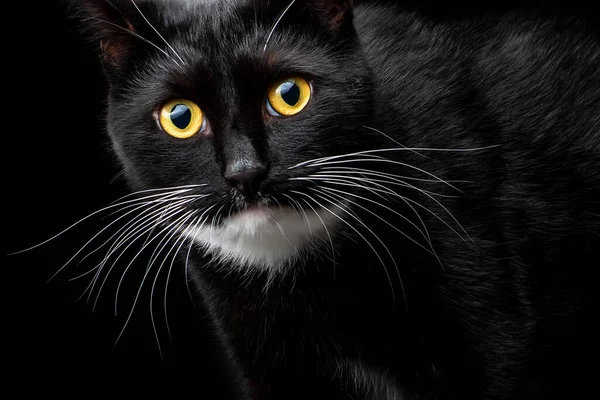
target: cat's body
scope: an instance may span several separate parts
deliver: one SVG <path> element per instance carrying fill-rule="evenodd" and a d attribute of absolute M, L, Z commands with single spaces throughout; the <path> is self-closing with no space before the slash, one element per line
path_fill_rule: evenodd
<path fill-rule="evenodd" d="M 85 1 L 84 12 L 136 32 L 165 51 L 96 20 L 111 91 L 106 124 L 133 190 L 199 185 L 182 189 L 181 195 L 205 194 L 177 210 L 168 224 L 197 246 L 189 253 L 185 245 L 180 255 L 231 359 L 241 394 L 259 399 L 499 399 L 542 398 L 576 389 L 581 353 L 589 339 L 591 284 L 589 277 L 600 256 L 600 46 L 593 23 L 577 18 L 559 18 L 537 13 L 430 14 L 385 4 L 358 4 L 351 9 L 348 1 L 236 2 L 224 1 L 115 1 L 122 15 L 101 1 Z M 157 126 L 156 108 L 173 97 L 191 99 L 202 108 L 210 127 L 185 140 L 170 137 Z M 300 75 L 310 82 L 312 95 L 305 109 L 286 118 L 265 111 L 265 93 L 278 78 Z"/>

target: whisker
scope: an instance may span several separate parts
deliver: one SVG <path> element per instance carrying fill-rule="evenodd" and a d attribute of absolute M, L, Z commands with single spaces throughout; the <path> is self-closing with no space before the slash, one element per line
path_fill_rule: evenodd
<path fill-rule="evenodd" d="M 275 220 L 272 221 L 277 225 L 278 229 L 284 238 L 288 243 L 288 244 L 296 250 L 297 250 L 297 246 L 291 242 L 285 233 L 283 229 L 279 223 Z"/>
<path fill-rule="evenodd" d="M 461 234 L 456 231 L 451 225 L 438 215 L 423 205 L 407 197 L 403 196 L 392 190 L 388 188 L 387 190 L 379 189 L 375 188 L 371 188 L 370 190 L 377 191 L 381 191 L 387 194 L 393 195 L 393 196 L 410 203 L 414 204 L 427 211 L 433 215 L 455 233 L 458 237 L 466 243 L 468 241 L 463 238 Z M 343 180 L 331 180 L 330 178 L 329 182 L 335 184 L 343 186 L 357 187 L 358 185 L 353 182 L 343 182 Z M 449 213 L 450 213 L 441 203 L 434 198 L 430 196 L 429 197 L 434 201 L 441 207 Z M 461 228 L 464 232 L 464 229 L 460 223 L 456 219 L 452 214 L 449 214 L 450 216 Z M 473 242 L 469 235 L 465 232 L 468 238 Z M 306 178 L 307 181 L 311 179 Z M 299 178 L 292 178 L 295 179 L 301 179 Z"/>
<path fill-rule="evenodd" d="M 396 161 L 385 158 L 382 159 L 355 159 L 347 160 L 331 161 L 323 162 L 316 164 L 310 166 L 312 167 L 337 164 L 342 164 L 352 162 L 378 162 L 389 163 L 399 165 L 416 170 L 426 175 L 430 176 L 438 181 L 447 185 L 458 192 L 462 193 L 464 192 L 453 185 L 433 174 L 422 169 L 409 164 L 404 163 L 400 161 Z"/>
<path fill-rule="evenodd" d="M 148 264 L 147 269 L 149 269 L 151 264 L 153 264 L 159 256 L 160 252 L 159 248 L 161 244 L 165 241 L 165 238 L 163 238 L 157 245 L 154 249 L 151 255 L 150 255 Z M 163 222 L 159 220 L 158 223 Z M 156 224 L 154 228 L 158 227 L 156 226 Z M 148 241 L 148 240 L 149 239 L 145 240 Z M 144 245 L 146 243 L 145 241 Z"/>
<path fill-rule="evenodd" d="M 165 222 L 167 212 L 173 208 L 178 208 L 179 205 L 187 204 L 184 202 L 182 203 L 178 202 L 177 203 L 168 205 L 167 207 L 163 207 L 162 213 L 156 213 L 160 215 L 153 220 L 152 226 L 147 233 L 144 233 L 145 238 L 141 246 L 141 247 L 145 246 L 152 237 L 155 231 L 164 220 Z M 150 258 L 155 254 L 153 252 Z"/>
<path fill-rule="evenodd" d="M 391 211 L 407 221 L 424 236 L 425 240 L 428 242 L 432 249 L 433 255 L 436 255 L 433 249 L 432 241 L 425 224 L 418 212 L 400 195 L 391 189 L 370 180 L 371 179 L 366 178 L 362 180 L 383 188 L 384 189 L 371 188 L 355 183 L 355 182 L 342 179 L 325 179 L 318 177 L 317 179 L 335 184 L 339 184 L 344 186 L 359 187 L 369 191 L 379 197 L 386 199 L 380 194 L 376 192 L 381 191 L 387 194 L 400 198 L 415 214 L 423 226 L 424 232 L 419 229 L 415 224 L 406 217 L 398 213 L 394 210 L 374 200 L 362 197 L 354 194 L 348 193 L 350 195 L 359 197 L 378 205 Z"/>
<path fill-rule="evenodd" d="M 173 196 L 167 196 L 158 200 L 152 202 L 158 202 L 161 209 L 157 210 L 151 211 L 154 207 L 150 207 L 145 213 L 140 216 L 141 219 L 147 219 L 154 218 L 158 214 L 164 214 L 155 219 L 158 224 L 162 221 L 164 216 L 170 209 L 190 203 L 198 199 L 210 196 L 205 194 L 199 195 Z M 123 235 L 121 235 L 114 243 L 111 249 L 119 247 L 120 240 Z M 168 203 L 169 204 L 164 205 L 159 203 Z M 124 235 L 127 232 L 123 232 Z"/>
<path fill-rule="evenodd" d="M 399 179 L 390 177 L 385 177 L 385 179 L 377 179 L 368 177 L 364 175 L 377 175 L 373 173 L 354 173 L 361 176 L 359 177 L 352 175 L 352 172 L 344 171 L 337 171 L 331 170 L 326 173 L 322 171 L 319 171 L 315 174 L 308 176 L 319 176 L 335 178 L 344 177 L 342 178 L 356 180 L 360 182 L 369 182 L 375 184 L 381 184 L 382 187 L 385 187 L 384 183 L 418 190 L 428 194 L 444 198 L 455 198 L 458 196 L 446 195 L 419 188 L 412 185 Z"/>
<path fill-rule="evenodd" d="M 168 287 L 172 270 L 174 265 L 175 260 L 181 249 L 185 243 L 187 238 L 183 232 L 178 239 L 180 243 L 173 255 L 168 269 L 166 281 L 163 301 L 164 317 L 168 335 L 171 342 L 172 338 L 171 331 L 169 325 L 167 309 L 167 301 Z M 196 217 L 192 224 L 196 224 L 200 219 L 200 217 Z"/>
<path fill-rule="evenodd" d="M 141 10 L 135 2 L 134 0 L 131 0 L 131 2 L 145 21 L 150 27 L 156 33 L 169 49 L 171 49 L 175 55 L 181 62 L 181 64 L 186 65 L 186 64 L 182 58 L 181 58 L 177 52 L 167 41 L 159 32 L 150 22 L 142 12 Z M 179 63 L 178 66 L 180 66 Z"/>
<path fill-rule="evenodd" d="M 89 270 L 74 277 L 69 279 L 69 281 L 74 281 L 78 279 L 82 278 L 94 272 L 99 266 L 100 265 L 96 265 L 95 267 Z"/>
<path fill-rule="evenodd" d="M 148 246 L 155 240 L 159 238 L 161 234 L 174 225 L 187 215 L 195 211 L 191 210 L 178 217 L 174 221 L 170 223 L 151 239 L 146 242 L 139 250 L 130 261 L 126 268 L 124 270 L 118 283 L 115 295 L 115 305 L 114 312 L 116 316 L 118 313 L 118 296 L 124 279 L 129 269 L 137 258 L 144 250 Z M 105 278 L 103 284 L 106 280 L 108 276 L 118 260 L 124 253 L 135 241 L 142 236 L 138 235 L 137 239 L 130 242 L 122 251 L 114 261 Z M 149 264 L 146 269 L 146 275 L 151 265 L 154 262 L 155 258 L 154 256 L 158 247 L 164 241 L 161 239 L 154 250 L 150 257 Z M 179 206 L 175 211 L 172 212 L 164 219 L 171 218 L 186 210 Z M 153 225 L 149 230 L 155 229 L 157 225 Z M 163 221 L 156 221 L 155 224 L 161 223 Z M 97 298 L 98 299 L 100 293 L 98 293 Z"/>
<path fill-rule="evenodd" d="M 269 42 L 276 28 L 284 16 L 287 12 L 292 6 L 295 2 L 297 0 L 291 0 L 291 1 L 288 5 L 278 16 L 269 33 L 265 42 L 263 49 L 263 53 L 265 53 Z"/>
<path fill-rule="evenodd" d="M 151 286 L 149 303 L 150 317 L 152 326 L 159 351 L 162 360 L 162 352 L 159 338 L 154 316 L 153 299 L 157 281 L 166 260 L 177 245 L 178 241 L 177 239 L 167 253 L 158 267 Z M 193 211 L 182 221 L 170 231 L 170 235 L 167 239 L 168 232 L 161 241 L 165 241 L 164 242 L 155 259 L 156 260 L 165 247 L 177 233 L 179 228 L 197 212 Z M 153 262 L 148 267 L 140 285 L 140 290 L 143 286 L 147 275 Z M 168 325 L 168 318 L 165 320 L 169 337 L 170 339 L 171 337 L 170 329 Z M 170 275 L 170 270 L 169 268 L 167 279 L 166 285 L 168 285 L 168 278 Z M 166 307 L 165 309 L 165 318 L 166 316 Z M 165 289 L 165 295 L 166 293 L 166 287 Z"/>
<path fill-rule="evenodd" d="M 446 207 L 438 200 L 430 194 L 436 194 L 417 187 L 408 183 L 404 182 L 405 187 L 411 188 L 416 190 L 420 192 L 440 206 L 452 219 L 460 228 L 463 232 L 469 239 L 473 244 L 474 242 L 470 235 L 466 231 L 462 225 Z M 462 236 L 455 232 L 462 240 L 466 242 Z"/>
<path fill-rule="evenodd" d="M 382 207 L 398 216 L 407 222 L 421 234 L 430 245 L 432 245 L 431 240 L 428 234 L 426 235 L 416 224 L 406 217 L 395 210 L 371 199 L 362 196 L 323 186 L 321 190 L 326 190 L 329 192 L 334 192 L 341 196 L 340 193 L 352 196 L 375 204 Z M 345 200 L 357 206 L 373 215 L 382 221 L 412 242 L 430 254 L 435 255 L 435 252 L 426 248 L 394 225 L 377 214 L 356 202 L 353 201 L 347 198 L 341 197 Z M 313 190 L 319 190 L 315 188 L 309 188 Z"/>
<path fill-rule="evenodd" d="M 384 158 L 369 158 L 365 159 L 357 159 L 343 160 L 322 162 L 315 164 L 310 165 L 310 167 L 323 166 L 341 164 L 347 163 L 366 162 L 377 162 L 390 163 L 403 166 L 409 168 L 416 170 L 422 173 L 432 177 L 438 181 L 444 184 L 461 193 L 465 193 L 463 191 L 457 188 L 453 185 L 431 173 L 419 168 L 412 165 L 397 161 Z"/>
<path fill-rule="evenodd" d="M 70 258 L 48 279 L 46 283 L 48 283 L 65 268 L 92 242 L 105 231 L 120 220 L 130 214 L 140 209 L 145 207 L 145 204 L 142 204 L 124 214 L 110 223 L 102 229 L 90 239 Z M 113 239 L 125 227 L 121 227 L 120 229 L 99 246 L 95 249 L 90 252 L 80 260 L 79 264 L 80 263 L 97 251 L 103 247 Z M 128 222 L 125 226 L 126 227 L 131 223 L 136 220 L 139 216 L 138 214 L 133 220 Z M 87 274 L 86 273 L 73 279 L 73 280 Z M 92 271 L 96 269 L 95 267 Z"/>
<path fill-rule="evenodd" d="M 178 201 L 173 201 L 174 199 L 161 199 L 158 209 L 153 209 L 156 207 L 151 207 L 127 224 L 117 232 L 122 231 L 118 237 L 112 241 L 113 243 L 106 253 L 105 260 L 106 260 L 124 243 L 132 236 L 138 233 L 143 228 L 154 223 L 154 227 L 150 229 L 150 234 L 153 228 L 165 219 L 167 213 L 174 208 L 177 208 L 193 201 L 198 197 L 204 197 L 202 196 L 183 196 L 175 199 Z"/>
<path fill-rule="evenodd" d="M 157 192 L 172 192 L 173 194 L 189 192 L 192 189 L 203 187 L 207 186 L 207 184 L 188 184 L 186 185 L 176 186 L 170 187 L 166 187 L 146 189 L 136 191 L 129 193 L 110 203 L 118 202 L 130 197 L 148 193 Z M 159 196 L 160 194 L 155 195 Z"/>
<path fill-rule="evenodd" d="M 92 283 L 88 297 L 88 302 L 98 278 L 105 265 L 115 252 L 122 246 L 129 241 L 129 242 L 115 259 L 105 276 L 100 286 L 94 302 L 94 310 L 102 290 L 107 280 L 118 261 L 132 245 L 140 239 L 146 233 L 152 230 L 165 219 L 176 215 L 184 210 L 182 205 L 193 200 L 187 200 L 177 204 L 169 204 L 165 206 L 165 212 L 155 211 L 154 215 L 158 214 L 158 217 L 150 218 L 150 222 L 139 223 L 132 231 L 119 239 L 108 251 L 100 265 L 98 272 Z M 128 266 L 128 268 L 147 245 L 144 245 Z M 175 209 L 167 215 L 166 210 L 171 210 Z M 121 281 L 117 289 L 118 293 Z"/>
<path fill-rule="evenodd" d="M 407 206 L 411 208 L 417 217 L 421 222 L 426 232 L 428 232 L 424 222 L 421 218 L 417 211 L 410 205 L 404 196 L 400 196 L 398 193 L 384 185 L 377 182 L 381 182 L 393 184 L 395 182 L 390 182 L 378 180 L 374 180 L 369 178 L 360 179 L 356 177 L 343 176 L 347 179 L 357 180 L 360 182 L 367 182 L 377 186 L 381 188 L 386 194 L 390 194 L 394 196 L 399 197 Z M 433 200 L 445 210 L 449 212 L 443 205 L 431 196 L 428 194 L 432 192 L 430 192 L 416 187 L 405 182 L 402 182 L 401 186 L 409 188 L 414 189 L 424 194 Z M 352 186 L 361 187 L 365 188 L 363 185 L 357 184 L 350 182 Z M 331 180 L 333 179 L 327 178 L 331 182 L 340 182 L 341 180 L 337 179 Z M 317 175 L 319 176 L 330 177 L 328 176 L 338 177 L 338 175 Z M 428 233 L 427 234 L 429 244 L 432 245 L 431 239 Z M 370 192 L 377 191 L 377 189 L 369 190 Z M 461 225 L 455 220 L 459 226 Z"/>
<path fill-rule="evenodd" d="M 141 198 L 124 201 L 109 205 L 93 212 L 85 217 L 79 220 L 63 230 L 49 238 L 35 245 L 9 254 L 10 255 L 14 255 L 29 251 L 46 244 L 51 241 L 78 225 L 94 216 L 111 209 L 135 202 L 140 202 L 145 199 L 160 196 L 161 194 L 152 195 Z"/>
<path fill-rule="evenodd" d="M 306 222 L 307 226 L 309 230 L 309 234 L 312 235 L 312 230 L 311 225 L 309 221 L 308 216 L 301 205 L 295 199 L 288 195 L 284 193 L 282 193 L 282 195 L 289 199 L 292 204 L 293 208 L 295 208 L 298 212 L 302 213 Z"/>
<path fill-rule="evenodd" d="M 364 177 L 362 179 L 354 176 L 341 175 L 327 174 L 314 174 L 308 176 L 313 179 L 323 180 L 327 180 L 331 182 L 343 182 L 367 190 L 372 193 L 377 195 L 379 197 L 389 200 L 389 199 L 382 195 L 376 192 L 381 192 L 392 196 L 395 192 L 394 190 L 380 183 L 373 179 Z M 368 183 L 372 186 L 367 186 Z"/>
<path fill-rule="evenodd" d="M 180 64 L 173 58 L 163 49 L 151 41 L 145 38 L 137 33 L 119 25 L 103 19 L 95 17 L 88 17 L 87 19 L 105 23 L 121 30 L 152 46 L 170 59 L 180 68 L 182 68 Z"/>
<path fill-rule="evenodd" d="M 306 165 L 314 166 L 319 163 L 339 159 L 341 158 L 355 156 L 372 155 L 376 153 L 388 152 L 407 151 L 413 152 L 418 151 L 447 152 L 467 152 L 487 150 L 493 148 L 498 147 L 498 145 L 493 145 L 476 148 L 456 148 L 452 149 L 417 147 L 412 148 L 406 147 L 394 148 L 372 149 L 324 157 L 304 161 L 287 168 L 290 169 L 294 169 L 303 166 L 308 166 Z"/>
<path fill-rule="evenodd" d="M 124 173 L 125 172 L 124 169 L 122 169 L 117 173 L 110 179 L 109 184 L 114 184 Z"/>
<path fill-rule="evenodd" d="M 234 205 L 233 201 L 230 206 L 227 214 L 227 218 L 231 217 Z"/>
<path fill-rule="evenodd" d="M 211 226 L 216 226 L 217 221 L 219 220 L 220 215 L 219 215 L 223 208 L 224 208 L 225 204 L 223 204 L 215 213 L 211 221 Z"/>
<path fill-rule="evenodd" d="M 116 346 L 124 332 L 132 316 L 136 305 L 139 299 L 140 294 L 144 283 L 147 276 L 150 270 L 147 269 L 142 279 L 142 281 L 134 299 L 133 304 L 124 324 L 114 344 Z M 191 210 L 170 224 L 161 231 L 161 233 L 165 232 L 168 228 L 179 223 L 183 219 L 192 215 L 196 211 Z M 135 259 L 141 252 L 144 249 L 141 249 L 131 261 L 127 267 L 126 271 L 131 265 Z M 172 229 L 165 233 L 168 235 L 172 230 L 177 228 L 170 228 Z M 119 285 L 121 284 L 122 278 L 120 279 Z M 146 246 L 151 243 L 149 242 Z"/>
<path fill-rule="evenodd" d="M 140 205 L 134 204 L 135 208 L 122 215 L 106 226 L 102 229 L 84 244 L 68 261 L 64 263 L 62 267 L 51 276 L 48 281 L 49 282 L 69 264 L 73 260 L 95 239 L 114 224 L 131 213 L 146 208 L 147 205 L 157 203 L 150 207 L 140 214 L 136 216 L 119 229 L 105 241 L 81 259 L 78 264 L 80 264 L 86 259 L 112 241 L 120 232 L 128 230 L 131 225 L 137 223 L 139 219 L 143 219 L 147 217 L 147 213 L 154 208 L 162 206 L 161 202 L 167 202 L 172 200 L 170 199 L 160 199 L 146 202 L 145 202 Z M 115 240 L 116 243 L 122 235 Z M 152 214 L 151 212 L 148 218 L 151 218 Z M 130 207 L 130 206 L 123 207 L 124 209 Z"/>
<path fill-rule="evenodd" d="M 446 207 L 440 202 L 431 195 L 438 195 L 442 197 L 453 197 L 449 196 L 442 195 L 419 188 L 406 182 L 401 182 L 401 186 L 409 188 L 416 190 L 420 192 L 432 200 L 440 206 L 453 220 L 460 228 L 473 244 L 475 242 L 466 231 L 462 225 Z M 369 182 L 373 184 L 377 184 L 377 182 L 383 182 L 380 180 L 375 180 L 368 178 L 361 179 L 354 177 L 343 176 L 347 179 L 354 179 L 358 180 L 362 182 Z M 385 193 L 390 194 L 388 190 L 399 196 L 396 192 L 383 185 L 380 185 L 385 189 Z M 459 234 L 451 228 L 460 238 L 466 242 L 466 240 Z M 311 177 L 318 176 L 323 176 L 328 177 L 325 174 L 321 175 L 318 173 L 316 173 L 320 175 L 310 175 Z M 408 200 L 403 196 L 399 197 L 406 202 Z M 382 181 L 386 183 L 395 184 L 392 182 L 390 182 Z"/>
<path fill-rule="evenodd" d="M 374 253 L 383 267 L 389 282 L 393 301 L 395 305 L 395 295 L 391 278 L 383 260 L 377 251 L 369 241 L 353 226 L 334 212 L 320 203 L 311 196 L 305 193 L 300 192 L 293 190 L 291 192 L 304 196 L 337 218 L 353 230 L 356 234 L 360 236 L 371 249 Z M 347 212 L 345 208 L 342 208 L 340 204 L 332 203 L 330 200 L 324 199 L 341 210 L 345 211 L 348 215 L 353 216 Z M 365 228 L 369 230 L 360 219 L 357 219 Z M 376 239 L 380 240 L 375 234 Z"/>
<path fill-rule="evenodd" d="M 194 243 L 194 238 L 190 236 L 190 245 L 189 245 L 185 260 L 185 273 L 184 273 L 186 285 L 187 290 L 191 300 L 195 308 L 195 302 L 191 293 L 188 276 L 189 258 Z M 194 226 L 191 231 L 194 232 L 199 228 L 203 227 L 207 220 L 204 216 L 208 211 L 214 207 L 214 205 L 204 211 L 198 218 L 198 222 Z M 200 224 L 198 228 L 198 223 Z"/>
<path fill-rule="evenodd" d="M 368 174 L 388 178 L 394 178 L 400 180 L 411 180 L 423 182 L 434 183 L 439 183 L 439 179 L 430 179 L 418 178 L 395 174 L 364 168 L 340 166 L 328 167 L 327 166 L 320 169 L 323 170 L 338 172 L 345 171 L 345 173 L 352 173 L 353 171 L 357 171 L 353 173 L 359 174 L 361 173 Z M 473 183 L 473 181 L 463 180 L 446 180 L 446 182 L 453 183 Z"/>
<path fill-rule="evenodd" d="M 310 175 L 306 177 L 302 177 L 288 178 L 291 180 L 309 181 L 318 184 L 314 181 L 327 181 L 331 183 L 336 183 L 341 185 L 355 187 L 363 189 L 368 191 L 378 197 L 382 199 L 387 201 L 391 201 L 391 199 L 386 197 L 379 192 L 385 193 L 383 194 L 393 195 L 394 192 L 390 189 L 378 189 L 369 187 L 355 182 L 349 179 L 339 178 L 328 178 L 316 175 Z"/>
<path fill-rule="evenodd" d="M 332 262 L 334 270 L 334 276 L 335 278 L 336 259 L 336 255 L 335 249 L 331 235 L 324 221 L 321 217 L 318 212 L 306 199 L 302 199 L 305 204 L 310 208 L 311 208 L 323 226 L 329 241 L 331 249 L 332 258 Z"/>
<path fill-rule="evenodd" d="M 191 290 L 189 284 L 189 259 L 194 243 L 194 242 L 193 238 L 190 238 L 189 243 L 188 249 L 186 254 L 184 266 L 184 274 L 186 286 L 187 291 L 190 299 L 194 307 L 196 307 L 194 299 L 192 295 Z M 196 225 L 200 222 L 200 218 L 199 220 L 193 228 L 194 232 L 198 227 L 198 225 Z"/>
<path fill-rule="evenodd" d="M 379 133 L 399 146 L 408 150 L 422 157 L 429 158 L 431 158 L 423 154 L 419 153 L 413 149 L 408 148 L 390 136 L 380 130 L 373 127 L 362 125 L 361 124 L 362 127 L 373 131 Z"/>
<path fill-rule="evenodd" d="M 375 239 L 380 243 L 388 254 L 393 263 L 397 273 L 401 287 L 403 296 L 404 304 L 407 312 L 408 311 L 406 298 L 403 281 L 398 267 L 392 254 L 390 250 L 374 231 L 367 226 L 362 220 L 353 216 L 354 213 L 349 213 L 345 206 L 340 208 L 354 218 L 368 231 L 372 234 Z M 333 205 L 337 204 L 333 201 L 326 198 L 331 196 L 325 193 L 321 192 L 321 195 L 317 194 L 315 195 L 324 200 L 327 201 Z M 385 265 L 384 266 L 384 270 L 385 272 L 393 292 L 393 289 L 390 275 L 389 274 Z M 395 306 L 395 297 L 393 294 L 393 301 Z M 342 197 L 342 200 L 346 200 L 346 199 Z"/>

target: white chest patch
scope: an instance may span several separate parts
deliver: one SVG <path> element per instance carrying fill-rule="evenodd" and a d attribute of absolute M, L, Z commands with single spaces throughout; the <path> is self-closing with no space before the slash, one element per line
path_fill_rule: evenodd
<path fill-rule="evenodd" d="M 186 232 L 187 236 L 191 238 L 208 252 L 220 260 L 233 262 L 241 267 L 257 268 L 276 272 L 289 265 L 308 251 L 316 244 L 325 241 L 329 242 L 331 233 L 335 225 L 340 221 L 337 215 L 342 211 L 330 208 L 332 212 L 325 210 L 299 212 L 289 207 L 260 207 L 240 212 L 226 219 L 218 226 L 205 225 L 200 227 L 189 227 Z"/>
<path fill-rule="evenodd" d="M 359 397 L 369 400 L 402 400 L 406 398 L 403 395 L 403 390 L 396 382 L 392 375 L 384 369 L 369 366 L 358 360 L 346 360 L 338 363 L 337 367 L 339 376 L 346 380 L 345 384 L 354 385 L 356 391 L 363 396 Z"/>

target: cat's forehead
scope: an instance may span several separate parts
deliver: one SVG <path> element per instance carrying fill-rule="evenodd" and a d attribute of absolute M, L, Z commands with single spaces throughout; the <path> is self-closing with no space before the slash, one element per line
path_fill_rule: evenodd
<path fill-rule="evenodd" d="M 176 24 L 196 19 L 210 20 L 214 23 L 220 19 L 230 14 L 237 8 L 241 8 L 248 4 L 251 0 L 138 0 L 138 4 L 146 3 L 152 7 L 164 23 L 171 24 Z M 261 1 L 255 1 L 251 4 L 255 11 L 259 12 Z"/>
<path fill-rule="evenodd" d="M 137 3 L 152 3 L 168 5 L 173 5 L 183 7 L 211 6 L 220 5 L 234 5 L 243 1 L 239 0 L 138 0 Z"/>
<path fill-rule="evenodd" d="M 144 2 L 152 4 L 160 8 L 176 13 L 184 13 L 204 10 L 205 11 L 211 10 L 218 12 L 226 9 L 230 9 L 248 2 L 245 0 L 143 0 Z"/>
<path fill-rule="evenodd" d="M 243 2 L 242 0 L 149 0 L 151 1 L 171 6 L 175 5 L 182 8 L 209 7 L 217 7 L 228 6 L 230 7 Z"/>

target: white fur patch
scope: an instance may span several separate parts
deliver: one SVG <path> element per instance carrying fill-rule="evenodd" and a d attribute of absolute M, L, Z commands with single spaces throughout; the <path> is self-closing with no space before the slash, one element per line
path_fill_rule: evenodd
<path fill-rule="evenodd" d="M 403 389 L 399 386 L 391 375 L 387 370 L 370 366 L 358 360 L 344 360 L 338 364 L 338 373 L 343 377 L 347 378 L 346 382 L 354 385 L 357 392 L 366 400 L 404 400 Z"/>
<path fill-rule="evenodd" d="M 207 252 L 224 261 L 231 261 L 242 267 L 253 267 L 274 272 L 280 270 L 299 258 L 308 250 L 317 243 L 326 240 L 329 244 L 329 237 L 334 227 L 339 221 L 337 216 L 326 210 L 306 210 L 302 213 L 288 207 L 257 207 L 237 213 L 225 219 L 219 226 L 188 227 L 185 234 L 204 248 Z M 338 215 L 340 210 L 329 208 Z"/>

